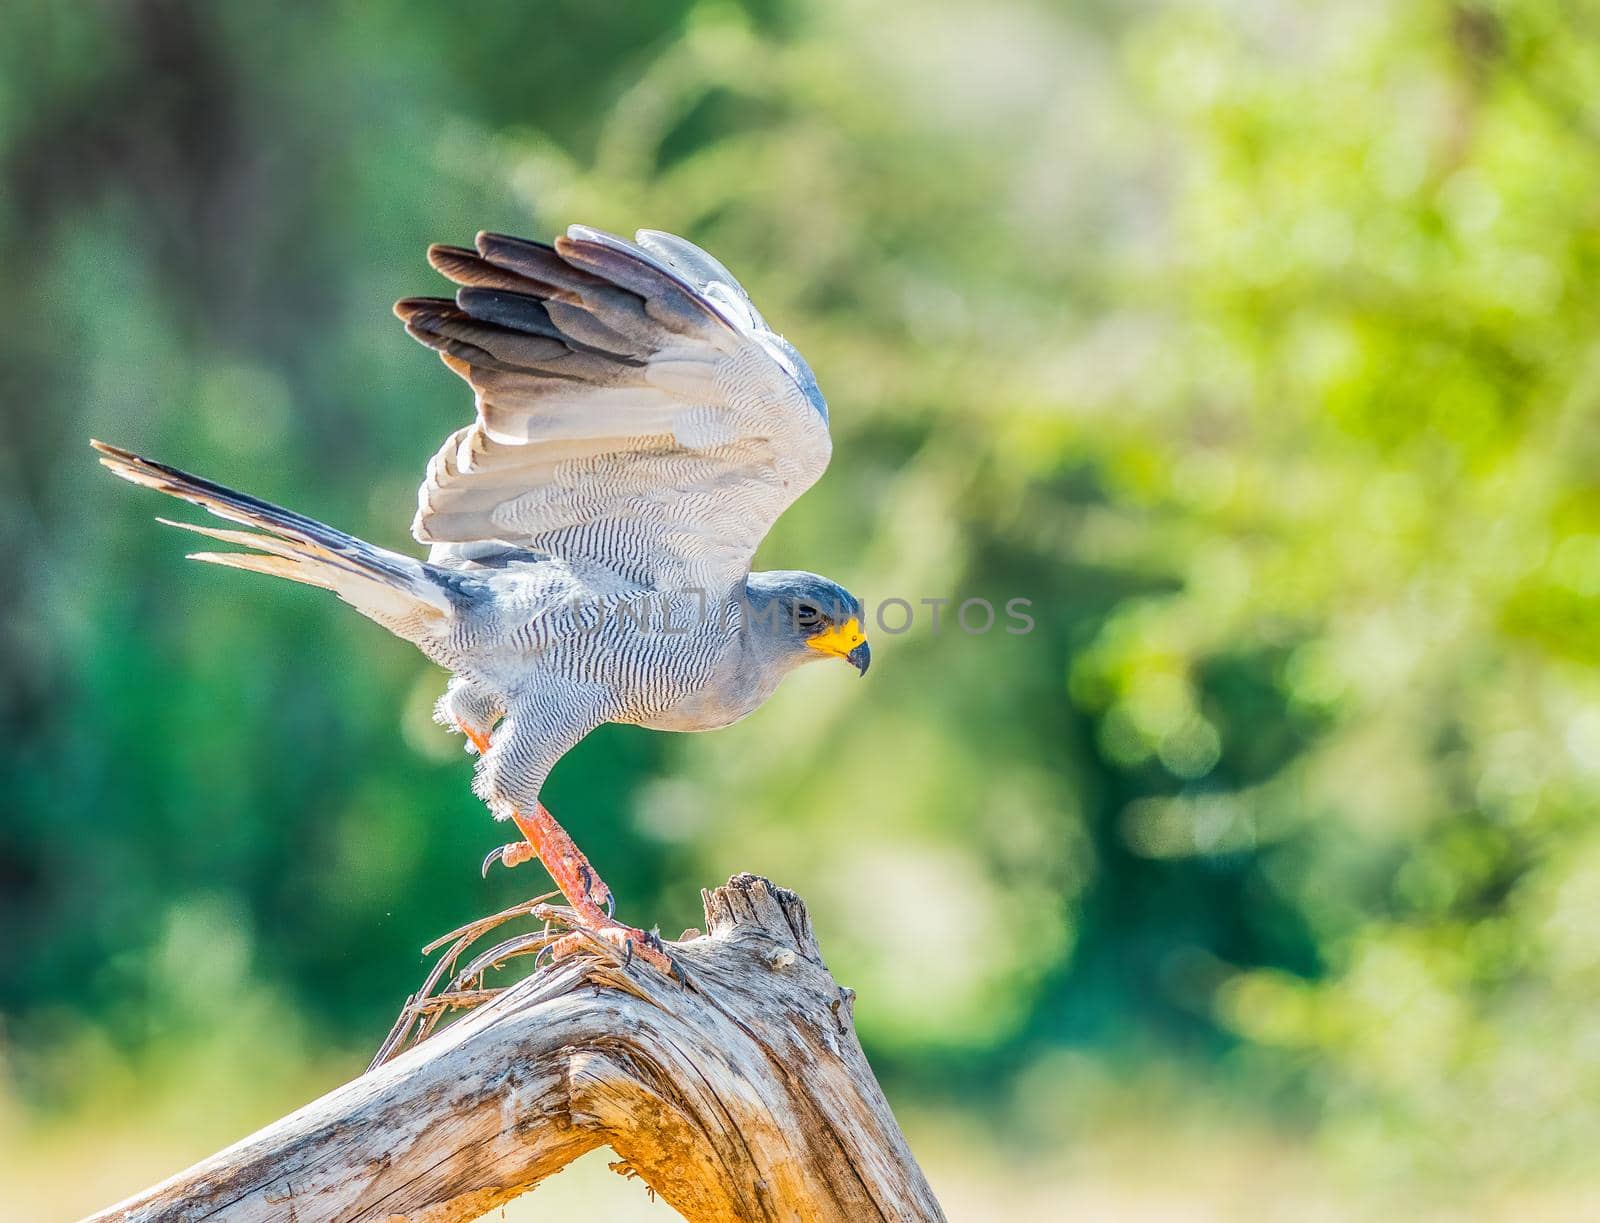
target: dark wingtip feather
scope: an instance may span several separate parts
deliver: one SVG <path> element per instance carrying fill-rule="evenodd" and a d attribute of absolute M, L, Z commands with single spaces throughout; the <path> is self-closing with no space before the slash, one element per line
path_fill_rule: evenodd
<path fill-rule="evenodd" d="M 500 368 L 500 363 L 495 361 L 490 353 L 474 345 L 429 327 L 425 321 L 407 321 L 405 330 L 414 339 L 438 352 L 448 352 L 466 359 Z"/>
<path fill-rule="evenodd" d="M 489 288 L 463 286 L 456 294 L 455 304 L 472 317 L 504 327 L 561 340 L 565 338 L 561 330 L 553 324 L 546 308 L 539 299 L 530 295 Z"/>
<path fill-rule="evenodd" d="M 407 297 L 394 303 L 393 312 L 401 321 L 409 324 L 415 321 L 425 321 L 461 313 L 453 299 L 433 297 Z"/>
<path fill-rule="evenodd" d="M 647 311 L 657 321 L 680 333 L 693 333 L 709 321 L 734 330 L 739 328 L 711 301 L 702 295 L 685 277 L 648 252 L 614 236 L 595 231 L 585 231 L 581 236 L 563 235 L 556 238 L 555 250 L 567 265 L 629 291 L 647 302 Z"/>
<path fill-rule="evenodd" d="M 482 230 L 476 237 L 477 249 L 480 256 L 494 265 L 559 291 L 568 285 L 580 289 L 586 286 L 606 285 L 605 279 L 585 269 L 573 266 L 561 258 L 556 247 L 549 244 Z M 571 289 L 565 289 L 564 296 L 576 302 Z"/>
<path fill-rule="evenodd" d="M 477 261 L 479 257 L 475 250 L 449 244 L 435 243 L 427 248 L 427 259 L 431 267 L 447 274 L 446 267 L 465 261 Z"/>
<path fill-rule="evenodd" d="M 553 253 L 554 248 L 551 244 L 494 231 L 480 230 L 475 236 L 475 246 L 478 253 L 487 259 L 494 252 L 501 251 L 518 252 L 526 254 Z"/>

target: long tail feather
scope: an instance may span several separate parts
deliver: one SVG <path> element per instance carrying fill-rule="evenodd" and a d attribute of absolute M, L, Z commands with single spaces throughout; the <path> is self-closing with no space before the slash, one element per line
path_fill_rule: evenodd
<path fill-rule="evenodd" d="M 332 579 L 318 575 L 314 566 L 276 556 L 247 553 L 221 553 L 201 551 L 187 554 L 187 558 L 232 568 L 271 575 L 297 582 L 337 591 L 337 587 Z"/>
<path fill-rule="evenodd" d="M 190 558 L 266 574 L 331 590 L 354 607 L 392 628 L 441 621 L 455 612 L 443 574 L 423 562 L 382 549 L 307 517 L 189 473 L 98 441 L 91 442 L 103 465 L 123 479 L 199 505 L 218 517 L 265 533 L 216 528 L 161 518 L 157 521 L 223 542 L 257 550 L 249 553 L 197 552 Z"/>

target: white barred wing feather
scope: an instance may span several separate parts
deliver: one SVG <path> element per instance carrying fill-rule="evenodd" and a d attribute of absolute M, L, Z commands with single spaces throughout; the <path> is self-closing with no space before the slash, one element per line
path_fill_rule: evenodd
<path fill-rule="evenodd" d="M 407 299 L 395 307 L 412 335 L 432 347 L 475 389 L 477 420 L 452 435 L 429 465 L 412 531 L 441 561 L 486 541 L 497 541 L 608 569 L 627 581 L 659 589 L 727 590 L 743 579 L 760 542 L 780 514 L 822 474 L 831 453 L 826 406 L 800 354 L 768 328 L 738 284 L 716 260 L 680 238 L 641 230 L 636 243 L 576 225 L 552 246 L 491 234 L 480 234 L 475 250 L 434 246 L 429 261 L 461 287 L 455 299 Z"/>

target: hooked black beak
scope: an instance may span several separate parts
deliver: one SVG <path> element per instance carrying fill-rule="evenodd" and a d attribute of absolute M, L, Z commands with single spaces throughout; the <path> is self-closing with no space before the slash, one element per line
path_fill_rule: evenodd
<path fill-rule="evenodd" d="M 864 676 L 869 668 L 871 660 L 870 645 L 863 640 L 846 654 L 846 661 L 855 666 L 859 674 Z"/>

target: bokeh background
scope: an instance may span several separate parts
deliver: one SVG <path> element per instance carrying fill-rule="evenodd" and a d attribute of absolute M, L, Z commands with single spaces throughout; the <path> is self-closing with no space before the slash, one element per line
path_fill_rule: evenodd
<path fill-rule="evenodd" d="M 762 549 L 766 566 L 820 569 L 869 597 L 1033 599 L 1032 634 L 878 633 L 870 679 L 812 668 L 745 724 L 705 737 L 599 732 L 563 763 L 548 795 L 623 898 L 623 916 L 674 932 L 699 920 L 698 887 L 750 868 L 805 895 L 838 978 L 858 988 L 862 1038 L 954 1219 L 1600 1218 L 1600 6 L 1589 0 L 1006 0 L 978 5 L 849 0 L 273 5 L 176 0 L 10 1 L 0 46 L 0 413 L 0 612 L 0 1171 L 8 1218 L 67 1218 L 131 1192 L 358 1072 L 422 969 L 417 949 L 435 934 L 541 887 L 536 874 L 476 872 L 498 833 L 468 790 L 469 760 L 427 717 L 443 675 L 321 592 L 184 562 L 185 540 L 150 522 L 174 507 L 105 477 L 84 444 L 91 434 L 138 448 L 400 547 L 425 458 L 470 412 L 467 391 L 389 317 L 393 298 L 440 289 L 421 252 L 484 227 L 546 237 L 571 221 L 682 232 L 719 254 L 814 366 L 834 409 L 835 463 Z M 592 1158 L 511 1208 L 510 1217 L 669 1218 Z"/>

